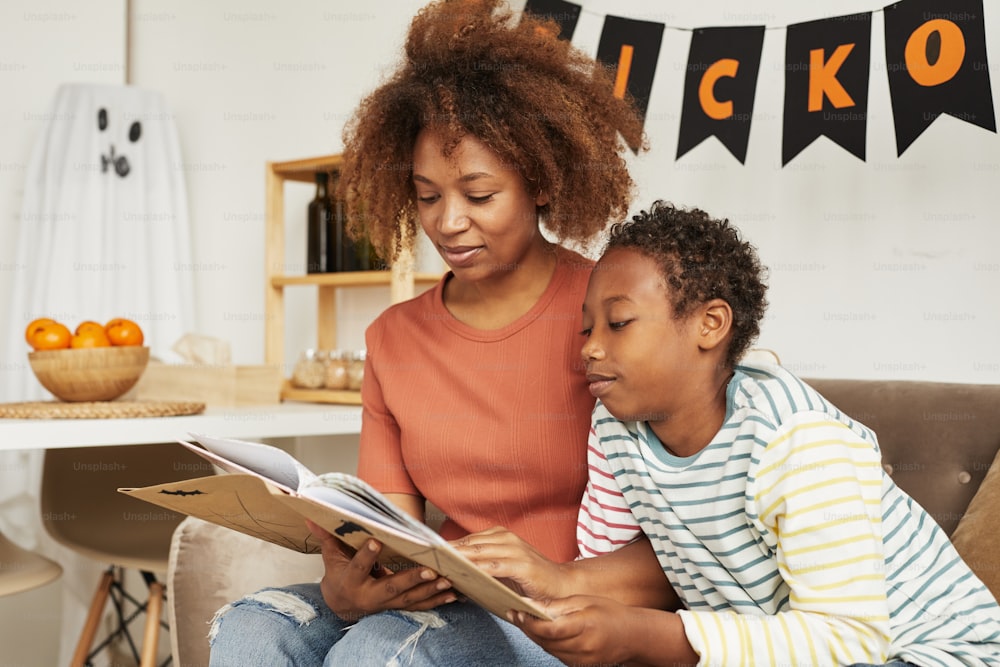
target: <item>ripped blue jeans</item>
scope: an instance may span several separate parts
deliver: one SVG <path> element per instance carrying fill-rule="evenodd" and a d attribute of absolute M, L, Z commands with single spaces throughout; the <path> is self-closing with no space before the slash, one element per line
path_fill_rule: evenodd
<path fill-rule="evenodd" d="M 322 599 L 319 584 L 300 584 L 280 589 L 265 589 L 223 607 L 213 619 L 209 637 L 211 648 L 210 667 L 332 667 L 336 666 L 381 667 L 446 667 L 450 665 L 513 667 L 555 667 L 563 664 L 529 639 L 516 627 L 471 603 L 452 603 L 427 612 L 385 612 L 365 617 L 353 623 L 342 620 L 331 611 Z"/>

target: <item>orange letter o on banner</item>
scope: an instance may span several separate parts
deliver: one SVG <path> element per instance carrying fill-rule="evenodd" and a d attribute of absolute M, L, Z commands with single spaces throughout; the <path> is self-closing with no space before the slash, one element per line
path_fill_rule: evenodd
<path fill-rule="evenodd" d="M 698 93 L 701 106 L 706 115 L 715 120 L 722 120 L 733 115 L 733 103 L 729 101 L 722 102 L 718 101 L 714 94 L 714 86 L 718 79 L 724 77 L 735 77 L 739 67 L 739 61 L 732 59 L 721 59 L 707 68 L 701 80 Z"/>
<path fill-rule="evenodd" d="M 904 55 L 908 73 L 917 84 L 927 87 L 939 85 L 952 79 L 961 67 L 966 50 L 964 36 L 961 30 L 954 22 L 943 19 L 934 19 L 923 24 L 912 33 L 906 44 Z M 935 64 L 928 63 L 926 48 L 929 36 L 938 31 L 941 41 L 940 54 Z"/>

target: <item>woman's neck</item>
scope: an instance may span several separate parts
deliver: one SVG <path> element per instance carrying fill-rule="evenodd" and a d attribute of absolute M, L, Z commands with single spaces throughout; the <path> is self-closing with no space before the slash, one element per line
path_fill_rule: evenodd
<path fill-rule="evenodd" d="M 541 238 L 511 270 L 497 273 L 484 280 L 463 281 L 454 275 L 445 286 L 444 301 L 446 307 L 456 319 L 474 328 L 486 330 L 498 329 L 508 325 L 524 315 L 531 309 L 546 290 L 557 266 L 556 246 Z"/>

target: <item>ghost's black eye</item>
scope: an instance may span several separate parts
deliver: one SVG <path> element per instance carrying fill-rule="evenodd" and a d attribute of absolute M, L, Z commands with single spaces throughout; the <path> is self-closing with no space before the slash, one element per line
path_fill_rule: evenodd
<path fill-rule="evenodd" d="M 103 131 L 107 128 L 108 123 L 107 116 L 107 112 L 105 108 L 100 108 L 98 112 L 98 125 L 100 130 Z"/>
<path fill-rule="evenodd" d="M 137 121 L 132 123 L 130 127 L 129 134 L 129 138 L 131 142 L 136 142 L 140 138 L 141 134 L 141 124 Z"/>

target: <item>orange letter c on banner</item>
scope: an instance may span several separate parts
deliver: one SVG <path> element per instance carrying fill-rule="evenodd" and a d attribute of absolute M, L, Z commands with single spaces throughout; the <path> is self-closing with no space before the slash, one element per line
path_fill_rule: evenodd
<path fill-rule="evenodd" d="M 725 101 L 721 102 L 714 96 L 714 85 L 722 77 L 735 77 L 739 67 L 739 61 L 732 59 L 721 59 L 709 66 L 702 77 L 698 91 L 701 108 L 707 116 L 715 120 L 722 120 L 733 115 L 733 101 Z"/>
<path fill-rule="evenodd" d="M 923 24 L 912 33 L 906 44 L 904 55 L 908 73 L 918 85 L 929 87 L 939 85 L 952 79 L 961 67 L 966 51 L 964 36 L 961 30 L 954 22 L 943 19 L 934 19 Z M 940 34 L 940 51 L 936 62 L 932 65 L 927 58 L 927 43 L 930 36 L 935 32 Z"/>

